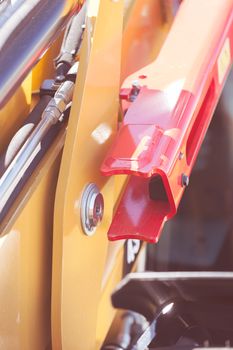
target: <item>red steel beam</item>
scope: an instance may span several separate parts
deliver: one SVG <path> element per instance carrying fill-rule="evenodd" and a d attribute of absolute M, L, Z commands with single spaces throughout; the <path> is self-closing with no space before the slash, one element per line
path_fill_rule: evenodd
<path fill-rule="evenodd" d="M 115 140 L 101 167 L 102 174 L 106 176 L 121 174 L 130 174 L 129 180 L 115 213 L 108 234 L 110 240 L 126 239 L 131 238 L 144 240 L 148 242 L 156 242 L 166 220 L 174 216 L 189 179 L 190 174 L 202 143 L 232 63 L 233 27 L 233 0 L 185 0 L 181 5 L 166 41 L 157 59 L 149 65 L 136 72 L 125 80 L 121 92 L 122 108 L 126 114 Z"/>

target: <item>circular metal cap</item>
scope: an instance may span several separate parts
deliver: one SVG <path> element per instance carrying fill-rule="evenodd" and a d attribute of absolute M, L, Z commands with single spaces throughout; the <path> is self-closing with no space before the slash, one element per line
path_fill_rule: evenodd
<path fill-rule="evenodd" d="M 94 183 L 89 183 L 84 190 L 82 197 L 81 204 L 81 219 L 82 227 L 85 233 L 89 236 L 93 235 L 95 231 L 97 226 L 99 225 L 102 220 L 104 211 L 104 201 L 103 197 L 98 188 Z"/>

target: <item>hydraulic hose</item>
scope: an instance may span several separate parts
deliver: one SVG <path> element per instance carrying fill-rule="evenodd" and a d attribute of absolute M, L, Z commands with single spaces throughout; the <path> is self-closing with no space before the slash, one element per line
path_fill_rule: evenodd
<path fill-rule="evenodd" d="M 0 108 L 2 108 L 9 98 L 15 91 L 32 68 L 48 48 L 71 18 L 80 9 L 79 0 L 18 0 L 14 5 L 8 6 L 2 13 L 0 17 Z"/>
<path fill-rule="evenodd" d="M 37 125 L 16 155 L 12 160 L 4 173 L 0 179 L 0 212 L 2 211 L 9 198 L 19 182 L 22 178 L 26 170 L 29 166 L 33 160 L 40 149 L 40 143 L 43 138 L 53 125 L 57 123 L 62 116 L 66 109 L 69 104 L 72 100 L 74 84 L 72 81 L 64 81 L 59 88 L 52 99 L 49 102 L 47 106 L 42 114 L 41 120 L 38 125 Z"/>
<path fill-rule="evenodd" d="M 66 75 L 68 71 L 75 62 L 75 58 L 77 54 L 81 44 L 82 39 L 83 31 L 85 27 L 86 14 L 87 10 L 87 2 L 85 2 L 80 12 L 73 17 L 70 22 L 66 29 L 61 48 L 59 56 L 55 59 L 56 75 L 56 79 L 59 81 L 64 81 Z"/>

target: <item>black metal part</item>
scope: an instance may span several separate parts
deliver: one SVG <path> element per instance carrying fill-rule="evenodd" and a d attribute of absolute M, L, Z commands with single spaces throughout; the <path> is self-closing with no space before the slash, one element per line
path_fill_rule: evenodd
<path fill-rule="evenodd" d="M 233 342 L 233 273 L 229 272 L 146 272 L 144 273 L 133 273 L 126 276 L 117 287 L 112 296 L 112 302 L 114 307 L 122 309 L 129 309 L 144 315 L 150 324 L 146 331 L 141 335 L 129 349 L 134 350 L 144 349 L 150 344 L 154 347 L 179 345 L 187 345 L 187 340 L 193 346 L 203 346 L 207 342 L 212 346 L 224 346 L 226 341 Z"/>
<path fill-rule="evenodd" d="M 53 97 L 60 86 L 62 82 L 67 81 L 71 81 L 74 83 L 75 83 L 77 74 L 78 66 L 78 62 L 76 62 L 69 70 L 65 77 L 61 81 L 52 79 L 48 79 L 44 80 L 40 88 L 40 96 L 49 96 Z"/>
<path fill-rule="evenodd" d="M 189 178 L 186 174 L 182 174 L 181 180 L 182 184 L 183 187 L 187 187 L 189 184 Z"/>
<path fill-rule="evenodd" d="M 82 37 L 85 26 L 87 3 L 84 3 L 80 12 L 73 17 L 68 25 L 64 36 L 62 45 L 61 50 L 59 56 L 55 59 L 56 75 L 56 80 L 60 82 L 64 81 L 67 73 L 75 61 L 76 56 L 80 47 L 82 41 Z"/>
<path fill-rule="evenodd" d="M 129 96 L 129 100 L 130 102 L 134 102 L 140 92 L 141 87 L 138 81 L 134 81 L 136 82 L 133 82 L 131 90 Z"/>
<path fill-rule="evenodd" d="M 40 96 L 44 96 L 45 95 L 49 96 L 54 97 L 55 94 L 57 90 L 60 85 L 53 79 L 48 79 L 44 80 L 40 88 Z"/>
<path fill-rule="evenodd" d="M 0 20 L 0 109 L 4 105 L 42 55 L 60 33 L 71 18 L 79 9 L 78 0 L 29 0 L 18 0 L 15 4 L 6 8 L 1 15 Z"/>
<path fill-rule="evenodd" d="M 229 300 L 233 302 L 233 272 L 203 272 L 154 272 L 132 273 L 126 276 L 120 283 L 112 295 L 112 302 L 114 307 L 119 308 L 132 310 L 145 316 L 148 320 L 152 321 L 163 305 L 178 299 L 184 301 L 191 302 L 202 300 L 208 303 L 212 300 L 217 302 L 223 300 Z"/>

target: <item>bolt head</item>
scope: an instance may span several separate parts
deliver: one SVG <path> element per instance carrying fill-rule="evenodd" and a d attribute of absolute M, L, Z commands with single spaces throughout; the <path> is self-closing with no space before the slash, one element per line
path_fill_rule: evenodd
<path fill-rule="evenodd" d="M 132 102 L 135 100 L 138 95 L 140 91 L 141 87 L 138 80 L 134 80 L 133 82 L 132 80 L 132 87 L 129 98 L 129 101 Z"/>
<path fill-rule="evenodd" d="M 187 187 L 189 184 L 189 176 L 185 174 L 182 174 L 181 179 L 182 188 L 183 187 Z"/>
<path fill-rule="evenodd" d="M 98 188 L 94 183 L 90 183 L 90 184 L 86 186 L 83 192 L 81 203 L 81 220 L 83 231 L 89 236 L 93 235 L 98 225 L 99 225 L 103 218 L 104 210 L 104 201 L 103 197 Z"/>
<path fill-rule="evenodd" d="M 132 82 L 132 86 L 133 88 L 137 88 L 140 89 L 140 84 L 138 80 L 133 80 Z"/>
<path fill-rule="evenodd" d="M 90 199 L 88 209 L 88 216 L 90 223 L 93 227 L 95 227 L 102 221 L 103 215 L 104 204 L 103 197 L 101 193 L 93 193 L 93 194 Z"/>
<path fill-rule="evenodd" d="M 185 153 L 181 152 L 179 154 L 179 160 L 182 160 L 184 158 L 184 154 Z"/>

